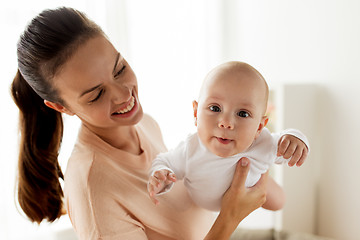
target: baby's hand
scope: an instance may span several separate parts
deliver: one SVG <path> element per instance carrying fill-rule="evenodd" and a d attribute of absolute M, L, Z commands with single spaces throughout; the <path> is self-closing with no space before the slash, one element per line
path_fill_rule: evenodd
<path fill-rule="evenodd" d="M 155 171 L 153 175 L 149 177 L 148 186 L 148 190 L 150 198 L 156 205 L 160 202 L 155 198 L 155 195 L 159 193 L 169 184 L 173 182 L 176 182 L 176 178 L 175 174 L 168 170 L 162 169 L 164 170 L 161 170 Z"/>
<path fill-rule="evenodd" d="M 277 156 L 282 156 L 286 159 L 292 158 L 291 159 L 287 164 L 291 167 L 295 165 L 299 167 L 303 164 L 306 159 L 308 153 L 308 149 L 305 143 L 295 136 L 286 134 L 287 135 L 282 136 L 280 140 L 279 139 L 278 147 Z"/>

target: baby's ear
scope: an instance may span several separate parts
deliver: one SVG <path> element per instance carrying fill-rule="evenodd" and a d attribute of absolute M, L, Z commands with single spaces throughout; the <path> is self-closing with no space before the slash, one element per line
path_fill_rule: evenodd
<path fill-rule="evenodd" d="M 193 104 L 193 108 L 194 116 L 195 126 L 197 126 L 197 113 L 198 105 L 197 101 L 194 100 L 192 103 Z"/>
<path fill-rule="evenodd" d="M 267 125 L 268 121 L 269 120 L 267 116 L 263 116 L 258 127 L 255 137 L 255 139 L 259 136 L 263 128 Z"/>

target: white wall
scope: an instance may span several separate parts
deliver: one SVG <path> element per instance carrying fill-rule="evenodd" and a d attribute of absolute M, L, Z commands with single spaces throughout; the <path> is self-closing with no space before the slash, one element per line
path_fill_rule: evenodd
<path fill-rule="evenodd" d="M 360 145 L 358 138 L 360 131 L 359 123 L 360 115 L 360 70 L 360 1 L 343 0 L 313 0 L 291 1 L 285 0 L 269 1 L 265 0 L 247 1 L 227 1 L 228 12 L 236 15 L 234 19 L 238 22 L 238 26 L 231 24 L 231 17 L 227 16 L 229 25 L 225 36 L 232 37 L 231 44 L 224 55 L 224 60 L 236 58 L 248 62 L 257 68 L 264 76 L 273 88 L 281 83 L 313 83 L 318 85 L 320 90 L 319 95 L 320 106 L 317 113 L 311 117 L 318 120 L 319 141 L 312 144 L 312 148 L 319 149 L 322 156 L 312 161 L 320 161 L 321 169 L 319 173 L 317 213 L 315 232 L 322 235 L 344 240 L 352 240 L 359 239 L 360 233 L 360 208 L 358 202 L 360 198 L 360 190 L 359 186 L 360 178 L 360 158 L 358 152 Z M 298 112 L 294 108 L 294 113 L 300 117 L 307 116 L 308 112 Z M 236 12 L 232 4 L 237 4 Z"/>
<path fill-rule="evenodd" d="M 160 125 L 168 148 L 173 148 L 190 133 L 195 131 L 192 106 L 192 101 L 197 99 L 201 83 L 207 72 L 214 66 L 219 63 L 222 43 L 219 33 L 222 27 L 220 16 L 221 1 L 193 0 L 172 1 L 164 0 L 149 1 L 145 0 L 127 0 L 126 4 L 128 12 L 127 21 L 128 30 L 127 34 L 129 50 L 125 57 L 136 73 L 139 84 L 139 95 L 144 111 L 152 115 Z M 121 52 L 122 47 L 118 46 Z"/>

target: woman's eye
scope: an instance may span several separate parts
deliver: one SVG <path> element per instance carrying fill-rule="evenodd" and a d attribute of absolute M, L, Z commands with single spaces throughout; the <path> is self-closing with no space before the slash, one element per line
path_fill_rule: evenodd
<path fill-rule="evenodd" d="M 209 109 L 214 112 L 220 112 L 221 111 L 220 107 L 216 106 L 210 106 Z"/>
<path fill-rule="evenodd" d="M 101 89 L 98 94 L 95 98 L 89 101 L 91 103 L 96 102 L 102 95 L 104 91 L 105 90 Z"/>
<path fill-rule="evenodd" d="M 240 111 L 240 113 L 239 111 L 237 115 L 240 117 L 245 118 L 246 118 L 250 116 L 250 114 L 248 112 L 244 111 Z"/>
<path fill-rule="evenodd" d="M 126 68 L 125 64 L 114 76 L 114 78 L 118 77 L 124 70 Z"/>

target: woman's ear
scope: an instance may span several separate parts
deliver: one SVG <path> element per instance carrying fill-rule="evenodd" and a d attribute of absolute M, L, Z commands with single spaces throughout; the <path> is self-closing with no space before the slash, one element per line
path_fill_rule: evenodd
<path fill-rule="evenodd" d="M 54 103 L 47 100 L 44 100 L 44 104 L 48 107 L 53 109 L 61 113 L 64 113 L 69 115 L 72 116 L 75 114 L 62 105 L 58 103 Z"/>
<path fill-rule="evenodd" d="M 195 126 L 197 126 L 197 114 L 198 104 L 195 100 L 191 103 L 193 104 L 193 108 L 194 116 Z"/>
<path fill-rule="evenodd" d="M 268 121 L 269 120 L 267 116 L 263 116 L 258 127 L 255 137 L 255 139 L 259 136 L 263 128 L 267 125 Z"/>

